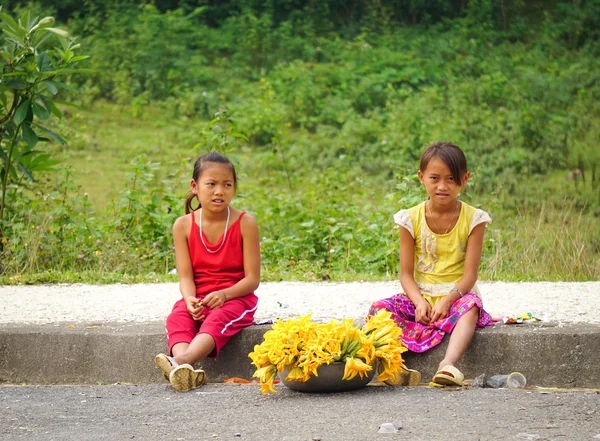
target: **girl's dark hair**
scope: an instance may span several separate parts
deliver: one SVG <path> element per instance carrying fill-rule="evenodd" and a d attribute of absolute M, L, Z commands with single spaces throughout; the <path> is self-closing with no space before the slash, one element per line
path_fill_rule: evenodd
<path fill-rule="evenodd" d="M 440 158 L 449 168 L 456 182 L 462 185 L 464 177 L 468 170 L 467 167 L 467 160 L 462 150 L 457 146 L 449 142 L 440 142 L 438 141 L 428 147 L 423 153 L 421 157 L 419 169 L 424 172 L 429 162 L 434 158 Z"/>
<path fill-rule="evenodd" d="M 222 164 L 228 166 L 233 174 L 234 184 L 234 189 L 237 189 L 237 178 L 234 164 L 226 157 L 215 151 L 199 156 L 194 165 L 193 180 L 197 182 L 201 175 L 207 164 L 212 163 Z M 190 191 L 187 196 L 185 202 L 185 212 L 187 214 L 200 208 L 200 202 L 196 208 L 192 208 L 192 203 L 196 196 Z"/>

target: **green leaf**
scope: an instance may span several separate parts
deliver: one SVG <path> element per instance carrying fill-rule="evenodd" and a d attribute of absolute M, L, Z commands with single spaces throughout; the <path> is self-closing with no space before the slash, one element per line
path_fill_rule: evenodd
<path fill-rule="evenodd" d="M 246 140 L 244 141 L 248 141 L 248 137 L 246 135 L 236 132 L 231 132 L 230 135 L 231 136 L 235 138 L 240 138 Z"/>
<path fill-rule="evenodd" d="M 24 124 L 20 127 L 22 128 L 22 132 L 23 138 L 30 148 L 32 148 L 36 145 L 38 141 L 38 137 L 34 131 L 31 128 L 29 124 Z"/>
<path fill-rule="evenodd" d="M 76 56 L 72 57 L 69 61 L 69 63 L 72 63 L 83 60 L 90 58 L 90 56 L 86 55 L 79 55 L 81 56 Z"/>
<path fill-rule="evenodd" d="M 49 38 L 52 34 L 47 32 L 41 32 L 41 30 L 37 32 L 35 32 L 34 40 L 33 38 L 31 45 L 36 48 L 44 41 Z"/>
<path fill-rule="evenodd" d="M 42 52 L 38 57 L 37 63 L 39 71 L 43 72 L 55 69 L 52 65 L 50 57 L 47 52 Z"/>
<path fill-rule="evenodd" d="M 60 119 L 62 118 L 62 113 L 55 105 L 52 99 L 52 98 L 44 96 L 45 95 L 40 95 L 40 99 L 44 104 L 49 111 L 55 116 Z"/>
<path fill-rule="evenodd" d="M 29 180 L 33 182 L 34 180 L 33 176 L 31 173 L 21 162 L 17 161 L 16 160 L 17 166 L 21 171 Z"/>
<path fill-rule="evenodd" d="M 39 21 L 38 26 L 41 27 L 46 27 L 51 25 L 54 24 L 55 20 L 54 17 L 50 16 L 46 16 Z"/>
<path fill-rule="evenodd" d="M 54 102 L 57 104 L 58 104 L 75 108 L 81 110 L 83 110 L 83 107 L 80 105 L 73 102 L 61 100 L 56 100 L 55 98 Z"/>
<path fill-rule="evenodd" d="M 19 19 L 19 25 L 24 28 L 29 29 L 30 19 L 31 13 L 29 10 L 25 10 Z"/>
<path fill-rule="evenodd" d="M 41 153 L 32 158 L 30 162 L 27 164 L 27 168 L 30 172 L 39 171 L 51 171 L 54 166 L 60 163 L 60 161 L 50 159 L 50 155 L 46 153 Z M 38 151 L 35 151 L 31 153 L 38 153 Z"/>
<path fill-rule="evenodd" d="M 62 67 L 61 68 L 54 70 L 50 70 L 43 73 L 50 76 L 63 75 L 63 76 L 77 73 L 89 73 L 94 72 L 94 70 L 89 68 Z M 67 64 L 66 64 L 62 66 L 67 66 Z"/>
<path fill-rule="evenodd" d="M 34 23 L 36 22 L 38 17 L 35 18 L 31 23 L 29 30 L 30 33 L 33 33 L 40 29 L 46 28 L 54 24 L 55 20 L 52 16 L 48 16 L 42 19 L 36 24 Z M 39 35 L 39 32 L 35 34 Z"/>
<path fill-rule="evenodd" d="M 9 175 L 16 180 L 18 178 L 15 167 L 15 162 L 11 160 L 11 165 L 8 170 Z M 8 160 L 8 156 L 7 155 L 3 153 L 4 154 L 0 155 L 5 162 L 9 161 Z M 0 171 L 4 172 L 6 167 L 2 167 L 1 166 Z M 1 177 L 4 177 L 4 173 L 2 173 Z"/>
<path fill-rule="evenodd" d="M 27 88 L 27 83 L 25 83 L 21 81 L 11 80 L 6 84 L 7 88 L 12 89 L 22 90 Z"/>
<path fill-rule="evenodd" d="M 8 36 L 10 40 L 12 40 L 18 44 L 18 45 L 23 46 L 25 43 L 26 35 L 21 35 L 20 33 L 16 33 L 11 30 L 7 28 L 2 28 L 3 32 Z"/>
<path fill-rule="evenodd" d="M 38 103 L 34 101 L 32 105 L 34 115 L 39 119 L 43 121 L 45 121 L 49 118 L 50 112 L 51 111 L 44 106 L 39 105 Z"/>
<path fill-rule="evenodd" d="M 46 81 L 43 83 L 47 83 L 49 82 L 53 84 L 55 86 L 72 92 L 76 93 L 79 91 L 78 90 L 71 86 L 61 82 L 57 81 Z"/>
<path fill-rule="evenodd" d="M 5 73 L 1 74 L 0 77 L 4 77 L 5 78 L 10 77 L 14 77 L 30 75 L 26 72 L 18 71 L 17 72 Z"/>
<path fill-rule="evenodd" d="M 28 99 L 21 102 L 21 103 L 16 110 L 13 119 L 16 125 L 20 125 L 26 118 L 29 110 L 30 104 L 30 100 Z"/>
<path fill-rule="evenodd" d="M 2 128 L 7 132 L 9 136 L 7 137 L 13 138 L 18 128 L 14 122 L 14 121 L 9 120 L 4 123 L 4 124 Z"/>
<path fill-rule="evenodd" d="M 208 128 L 215 124 L 215 123 L 219 121 L 219 118 L 217 117 L 211 120 L 206 124 L 206 128 Z"/>
<path fill-rule="evenodd" d="M 9 15 L 5 13 L 1 12 L 0 13 L 0 20 L 4 21 L 10 28 L 14 29 L 18 29 L 20 27 L 19 26 L 15 20 Z"/>
<path fill-rule="evenodd" d="M 58 89 L 56 85 L 51 81 L 43 81 L 42 83 L 46 88 L 48 91 L 54 95 L 56 95 L 58 91 Z"/>
<path fill-rule="evenodd" d="M 39 151 L 33 150 L 28 150 L 15 157 L 15 161 L 18 161 L 22 163 L 25 162 L 30 162 L 29 156 L 39 153 Z M 24 159 L 27 161 L 22 161 L 22 159 Z"/>
<path fill-rule="evenodd" d="M 0 12 L 0 18 L 8 27 L 12 32 L 18 36 L 21 41 L 25 38 L 26 34 L 25 30 L 21 28 L 13 18 L 9 15 L 5 13 Z M 6 29 L 2 30 L 6 33 Z"/>
<path fill-rule="evenodd" d="M 51 32 L 56 35 L 63 38 L 67 38 L 69 37 L 69 33 L 63 30 L 56 28 L 49 27 L 44 29 L 44 30 Z"/>
<path fill-rule="evenodd" d="M 51 138 L 58 143 L 62 145 L 65 145 L 66 143 L 64 139 L 62 137 L 43 126 L 40 125 L 36 123 L 32 123 L 32 126 L 33 125 Z"/>

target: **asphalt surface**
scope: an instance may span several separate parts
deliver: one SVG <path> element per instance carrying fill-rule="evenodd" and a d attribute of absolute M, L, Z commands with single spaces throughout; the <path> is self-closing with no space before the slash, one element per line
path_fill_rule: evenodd
<path fill-rule="evenodd" d="M 411 388 L 370 385 L 357 391 L 331 394 L 306 394 L 292 391 L 281 385 L 277 386 L 279 394 L 261 395 L 258 385 L 210 384 L 189 393 L 178 392 L 165 385 L 57 386 L 0 386 L 0 440 L 127 440 L 132 439 L 155 440 L 190 440 L 317 441 L 340 440 L 346 441 L 383 440 L 502 440 L 575 441 L 600 439 L 600 394 L 599 390 L 485 389 L 472 388 L 454 389 L 439 389 L 422 386 Z M 377 433 L 383 423 L 394 423 L 401 426 L 397 433 Z"/>

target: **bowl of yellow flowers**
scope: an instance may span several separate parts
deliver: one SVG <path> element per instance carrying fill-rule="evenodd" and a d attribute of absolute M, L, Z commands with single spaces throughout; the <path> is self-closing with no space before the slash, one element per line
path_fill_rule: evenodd
<path fill-rule="evenodd" d="M 407 350 L 400 339 L 402 331 L 391 318 L 389 311 L 381 310 L 367 321 L 362 327 L 355 324 L 353 319 L 332 320 L 327 323 L 314 323 L 309 315 L 284 321 L 278 320 L 264 336 L 264 341 L 259 345 L 255 345 L 254 350 L 249 356 L 256 368 L 253 377 L 258 377 L 262 393 L 275 392 L 274 381 L 278 376 L 284 384 L 291 389 L 304 392 L 333 392 L 357 389 L 366 386 L 378 374 L 378 380 L 395 382 L 405 370 L 404 363 L 401 354 Z"/>

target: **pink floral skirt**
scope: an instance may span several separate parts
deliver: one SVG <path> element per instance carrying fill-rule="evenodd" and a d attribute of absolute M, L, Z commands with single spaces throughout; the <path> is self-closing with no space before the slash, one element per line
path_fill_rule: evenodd
<path fill-rule="evenodd" d="M 424 352 L 439 344 L 446 333 L 451 333 L 454 327 L 460 318 L 475 306 L 479 308 L 479 317 L 476 324 L 476 328 L 482 328 L 493 325 L 492 317 L 483 310 L 481 298 L 474 294 L 467 293 L 452 305 L 449 316 L 444 319 L 425 325 L 415 322 L 415 306 L 409 298 L 403 292 L 388 298 L 376 301 L 371 305 L 368 316 L 375 315 L 380 309 L 385 309 L 392 313 L 392 318 L 403 331 L 402 341 L 410 352 Z"/>

